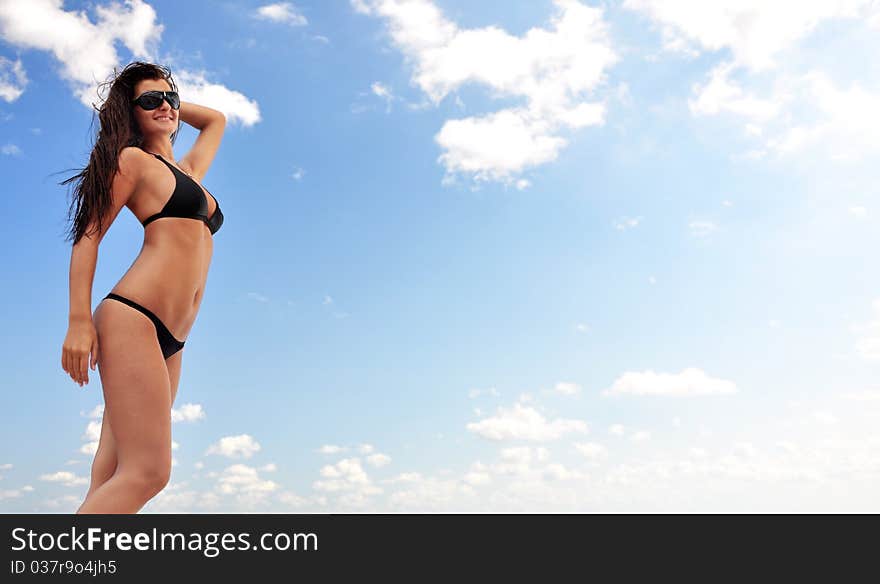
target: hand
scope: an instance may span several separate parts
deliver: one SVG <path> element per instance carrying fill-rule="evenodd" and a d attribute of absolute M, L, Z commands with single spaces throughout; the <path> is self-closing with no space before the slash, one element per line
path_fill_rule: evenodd
<path fill-rule="evenodd" d="M 62 350 L 62 368 L 81 386 L 88 383 L 88 368 L 90 364 L 90 353 L 91 355 L 91 367 L 93 371 L 97 365 L 98 345 L 98 339 L 96 330 L 91 318 L 84 320 L 71 322 L 69 326 Z"/>

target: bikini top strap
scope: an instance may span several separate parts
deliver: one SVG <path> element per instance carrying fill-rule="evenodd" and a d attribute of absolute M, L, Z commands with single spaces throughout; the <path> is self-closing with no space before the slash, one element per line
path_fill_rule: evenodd
<path fill-rule="evenodd" d="M 152 155 L 156 158 L 160 159 L 161 160 L 167 164 L 167 162 L 161 155 L 154 153 L 150 152 L 139 146 L 137 147 L 139 148 L 145 152 Z"/>

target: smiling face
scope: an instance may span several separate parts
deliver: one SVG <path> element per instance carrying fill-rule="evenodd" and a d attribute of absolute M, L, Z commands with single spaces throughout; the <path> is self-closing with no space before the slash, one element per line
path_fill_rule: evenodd
<path fill-rule="evenodd" d="M 169 136 L 177 129 L 179 111 L 171 108 L 167 100 L 163 100 L 158 108 L 151 110 L 145 110 L 137 104 L 132 104 L 135 118 L 140 126 L 141 132 L 145 137 L 157 134 Z M 172 89 L 169 83 L 164 80 L 145 79 L 140 81 L 135 85 L 134 98 L 136 98 L 146 91 L 171 91 Z"/>

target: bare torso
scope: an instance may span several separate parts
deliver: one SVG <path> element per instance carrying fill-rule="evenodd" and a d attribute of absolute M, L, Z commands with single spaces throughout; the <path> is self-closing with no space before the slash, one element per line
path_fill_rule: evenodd
<path fill-rule="evenodd" d="M 156 314 L 176 338 L 183 341 L 187 338 L 197 315 L 204 291 L 213 250 L 213 237 L 208 226 L 201 220 L 178 217 L 162 217 L 147 224 L 144 229 L 144 243 L 137 257 L 112 291 L 138 302 Z M 166 164 L 149 153 L 144 153 L 150 160 L 145 160 L 141 179 L 127 205 L 139 222 L 160 211 L 176 188 L 176 178 Z M 215 199 L 205 190 L 208 203 L 208 216 L 213 217 L 217 207 Z M 186 170 L 175 164 L 177 168 L 187 174 Z"/>

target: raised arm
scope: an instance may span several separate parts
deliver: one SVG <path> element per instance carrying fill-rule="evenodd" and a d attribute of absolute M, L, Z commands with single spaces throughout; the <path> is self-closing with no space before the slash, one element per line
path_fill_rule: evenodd
<path fill-rule="evenodd" d="M 225 130 L 226 118 L 222 112 L 203 106 L 188 102 L 181 101 L 179 113 L 180 120 L 200 130 L 199 134 L 190 151 L 178 161 L 180 167 L 200 181 L 206 174 L 218 150 Z"/>

